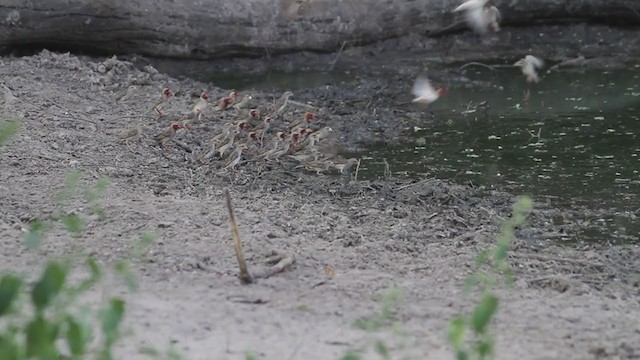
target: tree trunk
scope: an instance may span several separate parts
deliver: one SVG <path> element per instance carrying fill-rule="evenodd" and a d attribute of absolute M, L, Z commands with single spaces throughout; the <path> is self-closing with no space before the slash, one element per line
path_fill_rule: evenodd
<path fill-rule="evenodd" d="M 445 0 L 210 0 L 206 1 L 184 0 L 0 0 L 0 47 L 45 47 L 68 50 L 80 50 L 108 54 L 137 53 L 150 56 L 204 59 L 231 56 L 251 56 L 308 50 L 315 51 L 335 51 L 345 42 L 360 44 L 416 33 L 431 36 L 466 29 L 459 16 L 450 12 L 460 2 Z M 640 0 L 499 0 L 494 2 L 502 12 L 504 26 L 523 25 L 544 21 L 593 21 L 640 25 Z"/>

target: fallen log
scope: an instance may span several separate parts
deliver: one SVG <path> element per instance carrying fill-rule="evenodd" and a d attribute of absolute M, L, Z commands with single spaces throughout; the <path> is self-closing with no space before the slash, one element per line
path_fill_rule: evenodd
<path fill-rule="evenodd" d="M 203 59 L 237 56 L 258 56 L 306 50 L 324 52 L 335 51 L 347 42 L 351 45 L 363 44 L 415 33 L 431 37 L 467 29 L 457 14 L 450 13 L 459 1 L 434 0 L 164 0 L 0 0 L 0 47 L 5 50 L 20 47 L 92 52 L 103 54 L 117 54 L 136 53 L 149 56 Z M 591 21 L 631 25 L 640 25 L 640 1 L 626 0 L 499 0 L 494 2 L 501 10 L 505 26 L 519 26 L 545 21 Z"/>

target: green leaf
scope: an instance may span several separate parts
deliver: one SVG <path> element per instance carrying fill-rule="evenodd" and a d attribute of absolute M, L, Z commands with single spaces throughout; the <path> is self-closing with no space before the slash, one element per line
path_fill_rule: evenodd
<path fill-rule="evenodd" d="M 41 243 L 43 239 L 43 234 L 47 227 L 47 224 L 41 220 L 35 220 L 30 223 L 29 230 L 25 238 L 25 244 L 27 248 L 32 249 L 38 247 Z"/>
<path fill-rule="evenodd" d="M 153 358 L 158 358 L 160 357 L 160 353 L 157 349 L 150 347 L 145 346 L 145 347 L 140 348 L 139 352 L 144 355 L 146 355 Z"/>
<path fill-rule="evenodd" d="M 55 202 L 59 204 L 63 203 L 70 198 L 71 198 L 76 190 L 81 178 L 81 173 L 76 170 L 69 172 L 67 176 L 65 183 L 65 187 L 55 198 Z"/>
<path fill-rule="evenodd" d="M 66 320 L 67 324 L 66 340 L 72 355 L 76 356 L 80 356 L 84 354 L 88 345 L 90 340 L 88 335 L 82 325 L 76 319 L 69 315 Z"/>
<path fill-rule="evenodd" d="M 119 298 L 112 298 L 110 301 L 108 306 L 100 312 L 100 317 L 101 327 L 105 337 L 105 344 L 107 348 L 110 348 L 112 344 L 116 341 L 119 335 L 119 327 L 124 316 L 125 308 L 125 302 Z"/>
<path fill-rule="evenodd" d="M 18 120 L 10 120 L 3 122 L 0 126 L 0 146 L 4 145 L 7 142 L 14 136 L 18 129 L 20 124 Z"/>
<path fill-rule="evenodd" d="M 469 356 L 467 352 L 463 350 L 460 350 L 456 351 L 456 360 L 468 360 L 469 358 Z"/>
<path fill-rule="evenodd" d="M 477 285 L 480 279 L 478 274 L 472 274 L 465 279 L 463 292 L 464 292 L 466 296 L 473 288 L 473 287 Z"/>
<path fill-rule="evenodd" d="M 490 338 L 482 340 L 478 340 L 476 344 L 475 345 L 476 351 L 480 357 L 481 359 L 487 357 L 489 357 L 492 353 L 493 355 L 493 340 Z"/>
<path fill-rule="evenodd" d="M 62 221 L 64 225 L 67 229 L 68 230 L 74 233 L 79 233 L 83 231 L 84 227 L 84 223 L 77 215 L 73 214 L 67 214 L 62 217 Z"/>
<path fill-rule="evenodd" d="M 139 287 L 137 280 L 130 267 L 129 263 L 123 260 L 121 260 L 115 263 L 115 270 L 118 275 L 122 277 L 126 284 L 129 290 L 133 292 L 137 291 Z"/>
<path fill-rule="evenodd" d="M 385 343 L 379 340 L 375 342 L 375 349 L 377 353 L 385 359 L 389 359 L 389 353 L 388 349 L 385 344 Z"/>
<path fill-rule="evenodd" d="M 22 279 L 14 275 L 10 274 L 5 274 L 0 281 L 0 317 L 4 315 L 9 311 L 14 300 L 18 297 L 22 283 Z"/>
<path fill-rule="evenodd" d="M 53 262 L 49 262 L 42 276 L 34 286 L 31 293 L 33 303 L 38 311 L 43 311 L 60 292 L 64 284 L 68 270 L 67 268 L 60 264 L 52 261 Z"/>
<path fill-rule="evenodd" d="M 351 350 L 346 353 L 340 360 L 360 360 L 360 356 L 355 352 Z"/>
<path fill-rule="evenodd" d="M 475 261 L 475 265 L 477 269 L 486 263 L 488 258 L 488 255 L 486 250 L 481 250 L 477 255 Z"/>
<path fill-rule="evenodd" d="M 170 346 L 169 350 L 167 352 L 167 358 L 170 360 L 178 360 L 182 359 L 182 357 L 178 351 L 174 346 Z"/>
<path fill-rule="evenodd" d="M 56 348 L 55 343 L 57 333 L 57 329 L 55 325 L 49 322 L 39 313 L 26 327 L 27 356 L 42 360 L 56 360 L 60 358 Z"/>
<path fill-rule="evenodd" d="M 135 258 L 142 258 L 143 253 L 148 247 L 156 238 L 155 234 L 149 230 L 145 230 L 141 236 L 138 242 L 134 247 L 132 251 L 132 256 Z"/>
<path fill-rule="evenodd" d="M 448 330 L 448 338 L 449 342 L 453 347 L 453 348 L 457 350 L 461 349 L 464 338 L 465 326 L 465 319 L 461 316 L 456 316 L 450 323 Z"/>
<path fill-rule="evenodd" d="M 529 212 L 533 207 L 533 200 L 528 196 L 519 196 L 513 206 L 513 211 L 514 213 L 525 214 Z"/>
<path fill-rule="evenodd" d="M 21 353 L 22 348 L 18 345 L 16 336 L 12 336 L 12 334 L 5 333 L 4 336 L 0 336 L 0 359 L 7 360 L 21 360 L 25 358 Z"/>
<path fill-rule="evenodd" d="M 477 333 L 483 333 L 486 327 L 489 323 L 494 315 L 498 307 L 498 298 L 492 294 L 486 294 L 475 308 L 473 311 L 471 318 L 471 325 L 473 330 Z"/>

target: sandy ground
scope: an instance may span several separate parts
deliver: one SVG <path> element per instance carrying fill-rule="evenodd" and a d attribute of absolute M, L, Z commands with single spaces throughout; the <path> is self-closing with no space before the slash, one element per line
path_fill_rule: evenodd
<path fill-rule="evenodd" d="M 46 51 L 32 57 L 0 59 L 2 118 L 20 118 L 21 129 L 0 154 L 0 210 L 1 268 L 24 272 L 39 271 L 44 256 L 77 252 L 93 253 L 105 265 L 129 255 L 145 229 L 158 235 L 141 260 L 132 260 L 141 284 L 139 292 L 127 295 L 129 310 L 126 324 L 134 331 L 119 347 L 119 359 L 145 358 L 137 352 L 140 346 L 175 347 L 188 359 L 243 359 L 248 351 L 263 359 L 338 359 L 350 349 L 363 351 L 371 359 L 374 340 L 383 339 L 391 349 L 392 358 L 453 359 L 444 335 L 451 317 L 468 310 L 472 300 L 462 295 L 463 280 L 473 266 L 475 255 L 494 241 L 501 220 L 509 214 L 513 196 L 504 193 L 428 179 L 413 183 L 391 180 L 359 181 L 340 175 L 318 176 L 277 164 L 249 163 L 234 171 L 220 170 L 211 164 L 195 165 L 186 151 L 178 146 L 166 153 L 152 143 L 148 136 L 125 145 L 117 142 L 118 133 L 142 121 L 164 85 L 179 91 L 168 112 L 185 111 L 194 100 L 191 94 L 206 88 L 216 100 L 229 92 L 209 85 L 176 80 L 152 70 L 142 71 L 123 61 L 94 62 Z M 558 212 L 539 204 L 531 215 L 528 228 L 519 231 L 510 259 L 516 276 L 515 286 L 499 290 L 501 305 L 495 324 L 497 359 L 640 359 L 640 305 L 638 301 L 638 246 L 568 248 L 554 245 L 549 234 L 571 230 L 571 222 L 557 226 Z M 71 169 L 81 170 L 83 187 L 107 176 L 112 184 L 99 202 L 108 216 L 103 220 L 91 214 L 81 197 L 63 206 L 88 221 L 85 234 L 74 238 L 57 226 L 40 249 L 28 252 L 22 244 L 23 230 L 31 219 L 45 219 L 55 211 L 54 198 Z M 239 283 L 223 194 L 229 188 L 251 268 L 258 269 L 273 252 L 295 257 L 296 263 L 284 272 L 246 287 Z M 357 319 L 375 314 L 380 306 L 378 296 L 396 285 L 403 294 L 394 307 L 388 326 L 372 333 L 352 326 Z M 116 104 L 115 95 L 134 80 L 142 89 L 128 100 Z M 328 107 L 320 121 L 340 129 L 349 118 L 330 113 Z M 197 144 L 191 132 L 179 132 L 177 139 L 193 147 Z M 257 107 L 264 105 L 268 96 L 254 93 Z M 167 123 L 165 119 L 153 125 L 152 133 L 160 132 Z M 326 107 L 318 100 L 302 98 L 318 108 Z"/>

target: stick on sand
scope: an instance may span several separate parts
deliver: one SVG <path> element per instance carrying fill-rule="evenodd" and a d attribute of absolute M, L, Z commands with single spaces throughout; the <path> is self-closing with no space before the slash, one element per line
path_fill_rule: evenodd
<path fill-rule="evenodd" d="M 230 225 L 231 223 L 232 236 L 235 246 L 235 250 L 240 272 L 239 273 L 239 278 L 242 284 L 250 284 L 254 282 L 252 277 L 248 270 L 247 264 L 244 255 L 241 240 L 239 234 L 238 228 L 235 219 L 232 208 L 230 195 L 227 189 L 225 192 L 226 199 L 226 203 L 229 213 Z"/>

